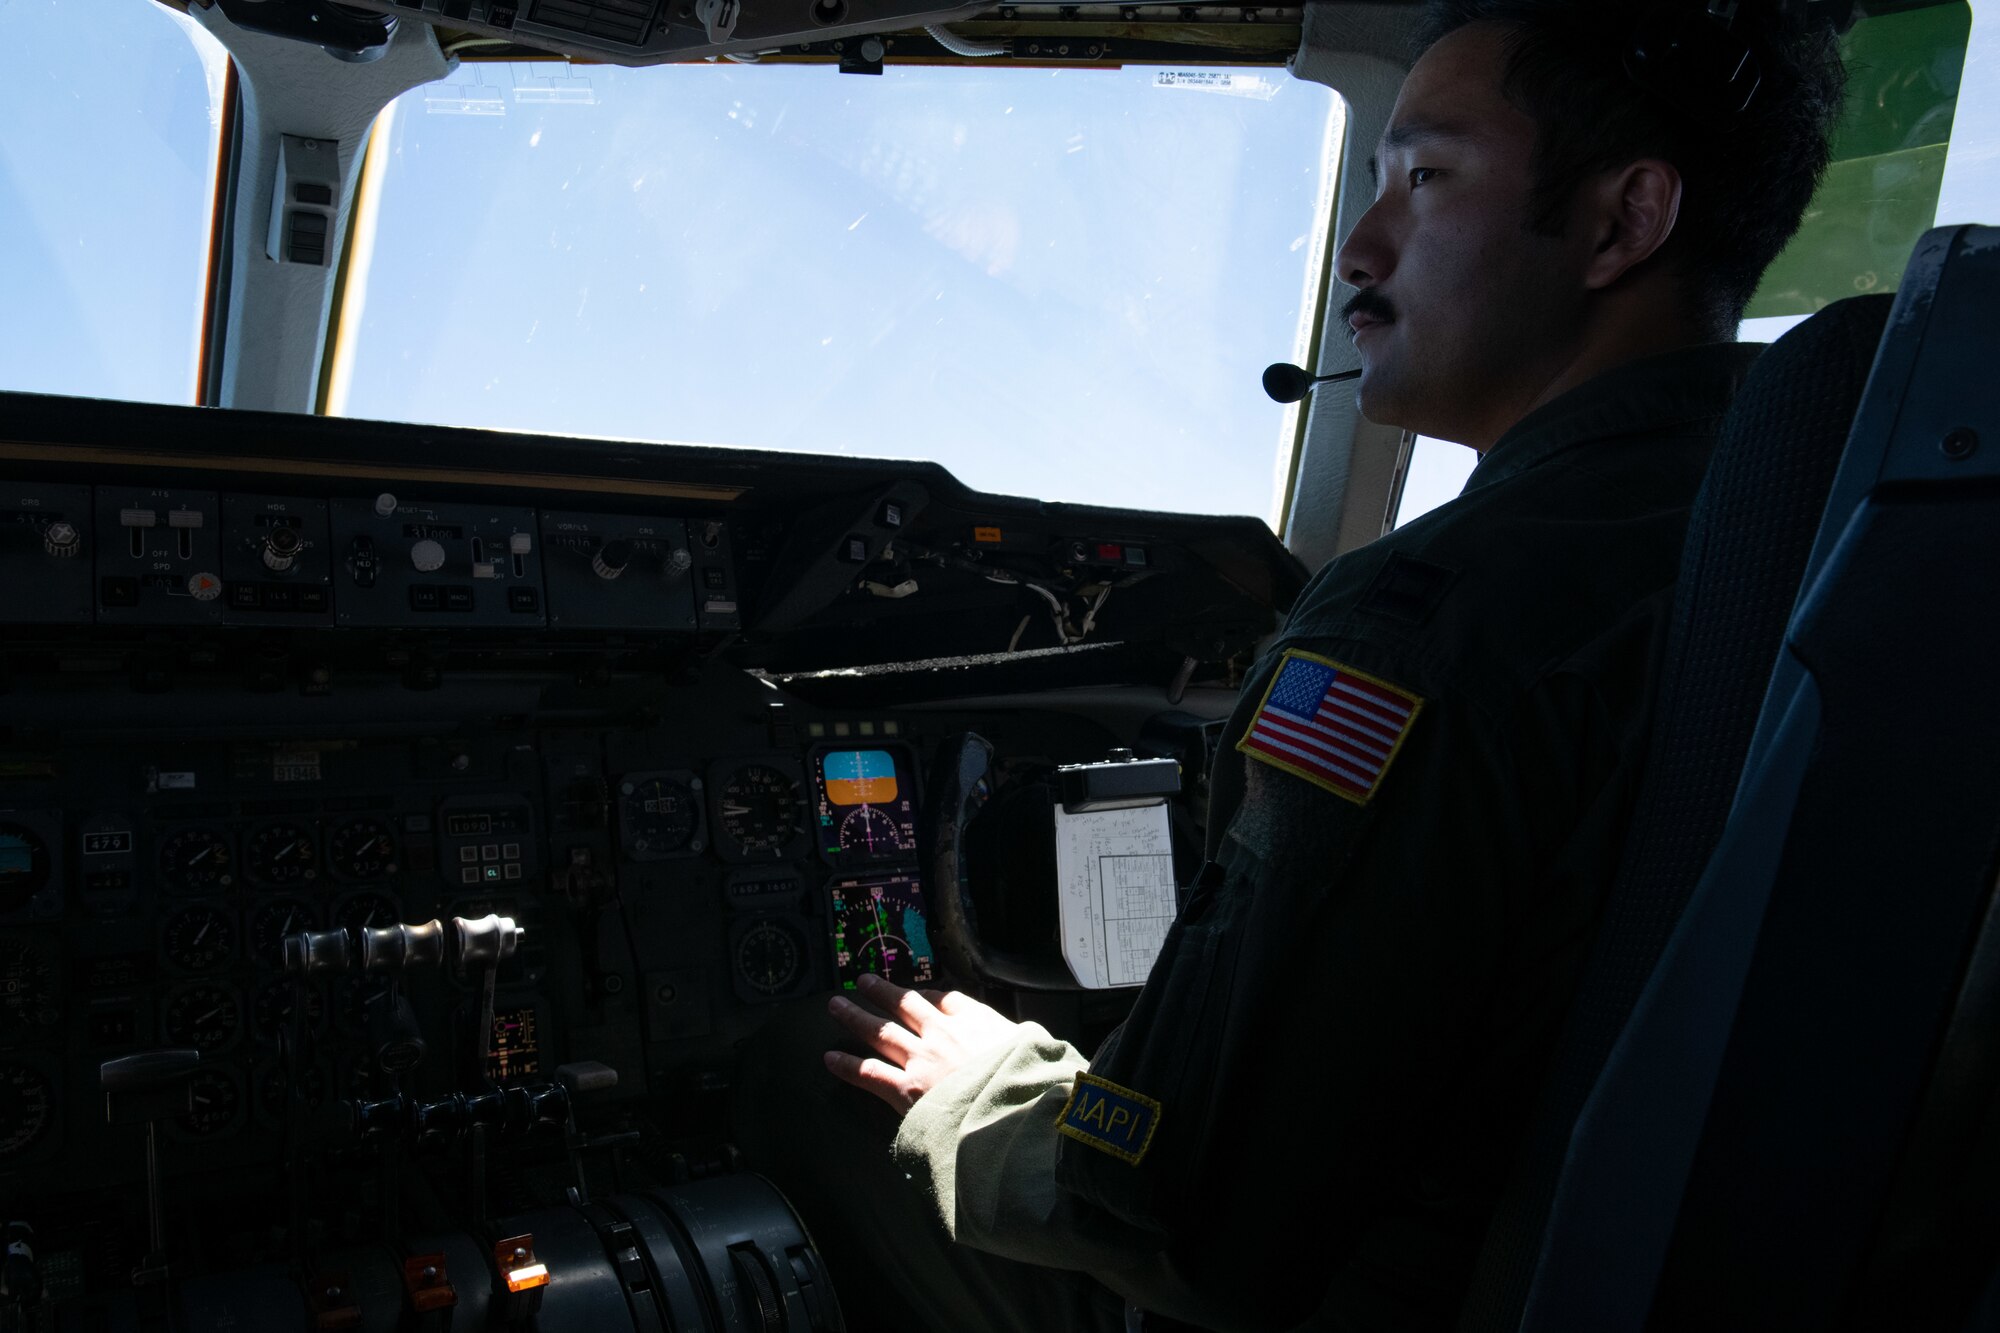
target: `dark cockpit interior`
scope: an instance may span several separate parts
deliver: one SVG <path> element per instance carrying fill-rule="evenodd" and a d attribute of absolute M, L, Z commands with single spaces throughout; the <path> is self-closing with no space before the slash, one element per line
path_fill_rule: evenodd
<path fill-rule="evenodd" d="M 1082 778 L 1142 771 L 1165 811 L 1154 876 L 1184 887 L 1201 863 L 1210 768 L 1245 675 L 1318 564 L 1392 527 L 1416 441 L 1362 420 L 1338 382 L 1352 351 L 1313 336 L 1309 364 L 1329 382 L 1300 414 L 1282 539 L 1263 521 L 993 495 L 930 463 L 407 424 L 322 415 L 368 118 L 452 59 L 809 64 L 864 77 L 899 62 L 1278 64 L 1341 90 L 1352 121 L 1332 211 L 1349 220 L 1371 191 L 1357 165 L 1388 115 L 1412 5 L 932 5 L 908 0 L 165 0 L 216 33 L 233 54 L 195 406 L 0 392 L 0 1330 L 744 1331 L 857 1328 L 816 1227 L 738 1146 L 745 1070 L 767 1028 L 874 973 L 905 985 L 965 989 L 1090 1051 L 1124 1018 L 1137 986 L 1083 982 L 1060 937 L 1054 811 Z M 1994 232 L 1925 226 L 1867 240 L 1915 256 L 1900 294 L 1850 302 L 1861 245 L 1788 271 L 1801 324 L 1772 368 L 1701 503 L 1714 545 L 1690 550 L 1668 690 L 1673 727 L 1549 1091 L 1476 1276 L 1465 1329 L 1719 1328 L 1751 1309 L 1757 1326 L 1976 1327 L 2000 1308 L 1991 1119 L 1996 1088 L 1991 764 L 1865 701 L 1985 691 L 1992 628 L 1928 633 L 1987 604 L 1997 421 L 1971 370 L 1993 352 Z M 1853 801 L 1902 745 L 1906 760 L 1883 828 Z M 1801 462 L 1760 491 L 1752 463 L 1779 436 Z M 1909 910 L 1877 921 L 1887 866 L 1906 869 Z M 1881 653 L 1867 626 L 1888 624 L 1916 658 Z M 1925 8 L 1849 4 L 1862 24 Z M 1769 1285 L 1738 1304 L 1711 1277 Z M 1990 759 L 1991 706 L 1966 714 Z M 1845 1162 L 1852 1190 L 1819 1188 Z"/>

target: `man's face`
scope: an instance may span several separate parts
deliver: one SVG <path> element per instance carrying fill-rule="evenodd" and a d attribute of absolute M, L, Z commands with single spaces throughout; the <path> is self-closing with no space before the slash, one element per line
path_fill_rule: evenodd
<path fill-rule="evenodd" d="M 1361 410 L 1370 420 L 1483 447 L 1529 403 L 1574 347 L 1583 317 L 1582 258 L 1575 243 L 1530 230 L 1534 123 L 1503 97 L 1504 32 L 1493 24 L 1473 24 L 1444 37 L 1419 60 L 1403 85 L 1375 159 L 1378 196 L 1335 257 L 1340 278 L 1361 290 L 1347 308 L 1363 370 L 1358 389 Z"/>

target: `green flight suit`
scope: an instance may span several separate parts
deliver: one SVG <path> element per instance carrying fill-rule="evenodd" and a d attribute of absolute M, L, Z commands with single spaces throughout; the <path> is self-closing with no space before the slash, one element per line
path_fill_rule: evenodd
<path fill-rule="evenodd" d="M 897 1130 L 893 1161 L 936 1210 L 928 1242 L 889 1220 L 904 1201 L 873 1189 L 875 1247 L 899 1247 L 888 1276 L 932 1330 L 1116 1328 L 1120 1322 L 1097 1283 L 1138 1306 L 1206 1328 L 1449 1329 L 1616 870 L 1636 788 L 1687 520 L 1722 416 L 1760 347 L 1720 343 L 1618 367 L 1535 411 L 1496 442 L 1456 500 L 1321 569 L 1251 675 L 1219 751 L 1211 792 L 1209 861 L 1125 1023 L 1090 1060 L 1036 1026 L 923 1096 Z M 1280 767 L 1238 747 L 1291 655 L 1328 662 L 1416 703 L 1413 717 L 1379 719 L 1366 802 L 1311 763 Z M 1087 1068 L 1133 1104 L 1156 1104 L 1143 1154 L 1114 1155 L 1090 1139 L 1057 1132 L 1079 1071 Z"/>

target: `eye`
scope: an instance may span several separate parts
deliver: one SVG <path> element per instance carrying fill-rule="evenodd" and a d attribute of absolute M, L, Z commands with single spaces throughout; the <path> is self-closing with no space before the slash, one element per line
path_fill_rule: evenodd
<path fill-rule="evenodd" d="M 1412 189 L 1419 186 L 1440 174 L 1440 169 L 1424 167 L 1410 169 L 1409 178 Z"/>

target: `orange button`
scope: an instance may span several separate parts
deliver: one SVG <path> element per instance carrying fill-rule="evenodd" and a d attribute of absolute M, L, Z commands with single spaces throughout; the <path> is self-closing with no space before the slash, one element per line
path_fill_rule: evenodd
<path fill-rule="evenodd" d="M 518 1293 L 545 1286 L 549 1283 L 550 1276 L 546 1265 L 540 1262 L 520 1268 L 509 1270 L 506 1274 L 507 1287 L 510 1293 Z"/>

